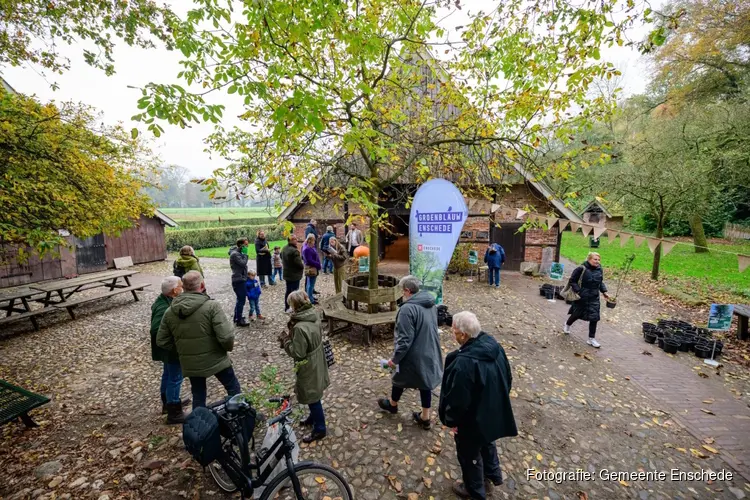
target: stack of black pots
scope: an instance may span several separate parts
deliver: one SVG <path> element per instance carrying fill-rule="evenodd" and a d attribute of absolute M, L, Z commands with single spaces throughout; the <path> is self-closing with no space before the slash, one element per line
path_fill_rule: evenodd
<path fill-rule="evenodd" d="M 698 358 L 710 358 L 713 352 L 714 357 L 720 356 L 723 348 L 723 342 L 718 339 L 715 343 L 715 353 L 712 334 L 709 330 L 697 327 L 681 320 L 659 320 L 658 324 L 648 323 L 642 323 L 644 339 L 647 343 L 656 344 L 667 353 L 675 354 L 679 351 L 686 352 L 693 351 Z"/>

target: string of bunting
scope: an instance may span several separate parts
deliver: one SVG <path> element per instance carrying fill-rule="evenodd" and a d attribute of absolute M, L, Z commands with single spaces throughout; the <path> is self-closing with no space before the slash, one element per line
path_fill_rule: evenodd
<path fill-rule="evenodd" d="M 612 244 L 616 238 L 620 238 L 621 247 L 625 247 L 632 236 L 636 248 L 640 247 L 645 240 L 649 249 L 653 254 L 661 244 L 662 255 L 667 256 L 677 244 L 695 247 L 694 244 L 641 235 L 597 225 L 574 222 L 564 218 L 558 218 L 525 211 L 521 209 L 517 209 L 516 219 L 521 219 L 527 216 L 532 221 L 546 224 L 548 229 L 553 228 L 556 224 L 561 232 L 569 226 L 574 234 L 580 229 L 584 237 L 593 233 L 593 238 L 599 239 L 606 231 L 608 238 L 608 243 Z M 739 273 L 744 272 L 750 265 L 750 256 L 711 248 L 711 252 L 719 252 L 737 256 Z"/>

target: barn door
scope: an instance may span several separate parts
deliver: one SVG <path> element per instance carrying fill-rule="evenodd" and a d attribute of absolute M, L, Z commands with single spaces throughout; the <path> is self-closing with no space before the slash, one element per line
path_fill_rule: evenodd
<path fill-rule="evenodd" d="M 525 233 L 517 233 L 522 224 L 516 223 L 503 223 L 501 228 L 493 226 L 491 230 L 491 243 L 497 243 L 503 247 L 506 255 L 506 260 L 503 266 L 503 270 L 520 270 L 521 264 L 524 260 L 525 246 Z"/>
<path fill-rule="evenodd" d="M 104 235 L 100 234 L 86 239 L 76 239 L 76 253 L 77 273 L 82 274 L 105 270 L 107 269 L 107 264 L 105 252 Z"/>

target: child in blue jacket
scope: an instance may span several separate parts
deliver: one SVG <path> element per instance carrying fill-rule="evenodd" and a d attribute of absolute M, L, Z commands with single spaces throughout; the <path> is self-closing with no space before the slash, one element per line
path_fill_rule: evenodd
<path fill-rule="evenodd" d="M 503 247 L 496 243 L 492 243 L 485 252 L 484 261 L 488 266 L 489 285 L 499 288 L 500 282 L 500 270 L 502 265 L 505 261 L 505 253 Z"/>
<path fill-rule="evenodd" d="M 250 304 L 249 318 L 254 321 L 253 313 L 257 314 L 257 319 L 261 320 L 265 319 L 261 314 L 259 303 L 259 299 L 261 294 L 261 289 L 259 281 L 257 279 L 257 273 L 253 270 L 248 270 L 248 278 L 245 285 L 246 287 L 246 294 Z"/>

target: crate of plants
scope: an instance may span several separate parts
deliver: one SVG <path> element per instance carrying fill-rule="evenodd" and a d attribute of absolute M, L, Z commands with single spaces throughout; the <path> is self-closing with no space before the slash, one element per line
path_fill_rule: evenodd
<path fill-rule="evenodd" d="M 644 342 L 652 344 L 658 343 L 658 347 L 669 353 L 674 354 L 678 352 L 694 352 L 698 358 L 709 358 L 721 355 L 723 348 L 723 341 L 712 339 L 712 332 L 704 328 L 698 327 L 682 320 L 666 319 L 661 319 L 655 324 L 647 322 L 642 323 Z"/>

